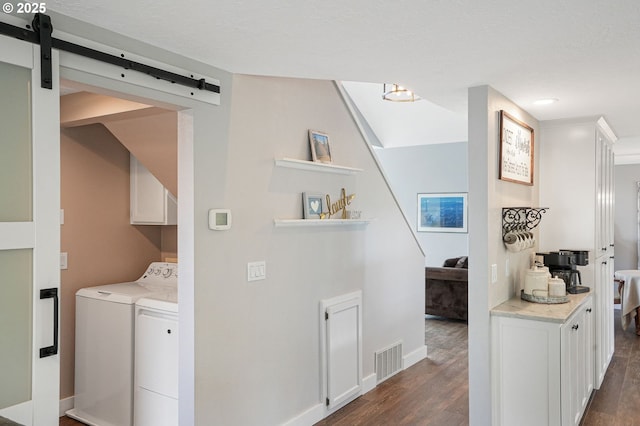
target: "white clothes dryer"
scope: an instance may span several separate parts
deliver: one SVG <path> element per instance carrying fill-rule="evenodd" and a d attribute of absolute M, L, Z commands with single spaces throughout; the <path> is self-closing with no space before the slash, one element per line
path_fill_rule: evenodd
<path fill-rule="evenodd" d="M 74 408 L 66 412 L 68 416 L 92 426 L 133 426 L 134 357 L 135 319 L 135 302 L 141 298 L 177 289 L 177 264 L 173 263 L 153 262 L 138 281 L 83 288 L 76 293 L 75 390 Z"/>
<path fill-rule="evenodd" d="M 135 426 L 178 426 L 178 388 L 179 364 L 178 355 L 179 349 L 178 304 L 177 291 L 174 290 L 139 299 L 136 303 L 135 370 L 134 422 Z"/>

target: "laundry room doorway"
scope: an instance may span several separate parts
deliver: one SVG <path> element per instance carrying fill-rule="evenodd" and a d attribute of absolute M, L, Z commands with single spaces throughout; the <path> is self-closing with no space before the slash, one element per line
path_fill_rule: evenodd
<path fill-rule="evenodd" d="M 60 109 L 60 192 L 62 224 L 60 230 L 61 272 L 60 333 L 61 346 L 60 361 L 60 398 L 65 403 L 64 412 L 86 399 L 92 384 L 82 385 L 87 378 L 78 375 L 76 353 L 84 354 L 88 349 L 76 346 L 76 294 L 81 288 L 139 280 L 152 262 L 178 263 L 177 204 L 181 198 L 178 189 L 178 111 L 161 108 L 145 103 L 125 99 L 118 93 L 108 95 L 95 93 L 95 89 L 64 80 L 61 84 Z M 116 370 L 113 374 L 132 375 Z M 118 411 L 129 411 L 121 407 Z"/>
<path fill-rule="evenodd" d="M 61 206 L 63 218 L 61 229 L 61 257 L 67 265 L 61 265 L 60 362 L 60 415 L 74 407 L 75 293 L 82 287 L 137 280 L 152 261 L 179 263 L 179 297 L 181 323 L 180 350 L 180 392 L 181 417 L 193 418 L 193 254 L 193 157 L 193 112 L 195 108 L 179 104 L 180 99 L 152 88 L 134 87 L 90 74 L 62 68 L 60 107 Z M 150 192 L 158 193 L 157 184 L 162 196 L 149 196 Z"/>

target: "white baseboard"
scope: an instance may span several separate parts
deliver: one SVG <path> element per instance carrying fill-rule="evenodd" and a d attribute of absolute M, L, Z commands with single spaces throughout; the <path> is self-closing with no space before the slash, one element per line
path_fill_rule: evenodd
<path fill-rule="evenodd" d="M 289 420 L 281 426 L 306 426 L 314 424 L 318 422 L 334 412 L 342 408 L 344 406 L 335 407 L 335 410 L 328 410 L 326 406 L 322 404 L 317 404 L 299 415 Z M 370 391 L 376 387 L 376 374 L 374 373 L 363 379 L 361 395 Z"/>
<path fill-rule="evenodd" d="M 427 348 L 425 344 L 423 346 L 408 354 L 403 357 L 403 369 L 406 369 L 410 367 L 423 359 L 427 357 Z"/>
<path fill-rule="evenodd" d="M 336 407 L 336 409 L 329 412 L 323 404 L 318 404 L 286 422 L 281 426 L 306 426 L 314 424 L 320 421 L 333 412 L 343 407 Z M 406 369 L 425 358 L 427 354 L 427 346 L 423 346 L 403 357 L 403 369 Z M 376 381 L 377 377 L 375 373 L 374 373 L 367 376 L 363 379 L 361 395 L 365 394 L 374 389 L 377 385 Z"/>
<path fill-rule="evenodd" d="M 59 400 L 59 416 L 61 417 L 65 415 L 66 411 L 67 411 L 74 408 L 74 397 L 73 396 Z"/>
<path fill-rule="evenodd" d="M 374 389 L 377 385 L 377 377 L 375 373 L 373 373 L 363 379 L 362 390 L 361 394 L 365 394 Z"/>
<path fill-rule="evenodd" d="M 282 426 L 307 426 L 312 425 L 318 422 L 323 419 L 326 415 L 326 407 L 322 404 L 317 404 L 304 412 L 283 424 Z"/>

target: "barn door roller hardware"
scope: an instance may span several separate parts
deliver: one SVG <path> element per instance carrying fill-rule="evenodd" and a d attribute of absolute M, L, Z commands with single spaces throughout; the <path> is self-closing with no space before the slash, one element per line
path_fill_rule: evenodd
<path fill-rule="evenodd" d="M 193 88 L 210 91 L 216 93 L 220 93 L 220 86 L 206 82 L 204 78 L 196 79 L 126 59 L 124 55 L 118 56 L 113 55 L 65 41 L 51 37 L 53 28 L 50 17 L 44 14 L 39 13 L 34 16 L 32 23 L 33 31 L 14 26 L 0 21 L 0 34 L 41 45 L 41 88 L 52 89 L 51 49 L 53 48 L 86 57 L 130 70 L 141 72 L 156 78 Z"/>
<path fill-rule="evenodd" d="M 51 60 L 52 38 L 52 27 L 50 18 L 48 15 L 36 14 L 32 22 L 33 27 L 38 36 L 40 46 L 41 72 L 41 88 L 52 89 L 52 64 Z"/>

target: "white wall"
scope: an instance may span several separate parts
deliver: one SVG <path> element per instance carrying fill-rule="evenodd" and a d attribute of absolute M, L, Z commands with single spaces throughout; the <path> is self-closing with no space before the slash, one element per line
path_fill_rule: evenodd
<path fill-rule="evenodd" d="M 455 192 L 468 193 L 468 185 L 467 142 L 461 142 L 375 150 L 393 190 L 425 254 L 425 266 L 442 266 L 445 259 L 468 255 L 468 233 L 445 233 L 417 232 L 417 193 L 446 193 Z M 473 206 L 469 206 L 469 212 L 473 212 Z"/>
<path fill-rule="evenodd" d="M 634 269 L 638 269 L 638 206 L 637 183 L 640 179 L 640 164 L 634 164 L 630 165 L 615 165 L 615 270 Z"/>
<path fill-rule="evenodd" d="M 491 393 L 490 309 L 516 295 L 522 286 L 522 278 L 529 265 L 531 254 L 536 248 L 519 253 L 507 253 L 502 240 L 501 209 L 505 207 L 524 206 L 538 206 L 538 145 L 535 139 L 539 126 L 537 120 L 494 89 L 488 86 L 469 88 L 469 153 L 469 205 L 473 207 L 473 213 L 469 217 L 469 369 L 470 425 L 491 425 L 492 400 Z M 498 180 L 499 150 L 499 110 L 504 110 L 525 122 L 534 129 L 534 142 L 536 164 L 534 168 L 534 187 Z M 497 265 L 497 283 L 491 283 L 491 265 Z M 507 275 L 507 261 L 509 266 Z"/>
<path fill-rule="evenodd" d="M 374 351 L 403 339 L 406 354 L 424 349 L 424 260 L 372 157 L 332 82 L 234 75 L 233 80 L 229 138 L 214 129 L 210 141 L 195 144 L 196 276 L 196 425 L 221 424 L 248 425 L 281 424 L 320 403 L 319 301 L 360 289 L 363 293 L 363 327 L 364 377 L 373 373 Z M 342 187 L 356 195 L 354 207 L 376 220 L 367 226 L 316 228 L 274 228 L 273 218 L 302 218 L 301 192 L 314 191 L 337 197 Z M 334 163 L 365 169 L 354 177 L 273 167 L 275 157 L 309 158 L 307 130 L 311 128 L 329 133 Z M 206 210 L 215 207 L 227 207 L 233 211 L 233 228 L 227 232 L 217 232 L 206 230 Z M 246 262 L 266 260 L 267 280 L 247 283 Z"/>

